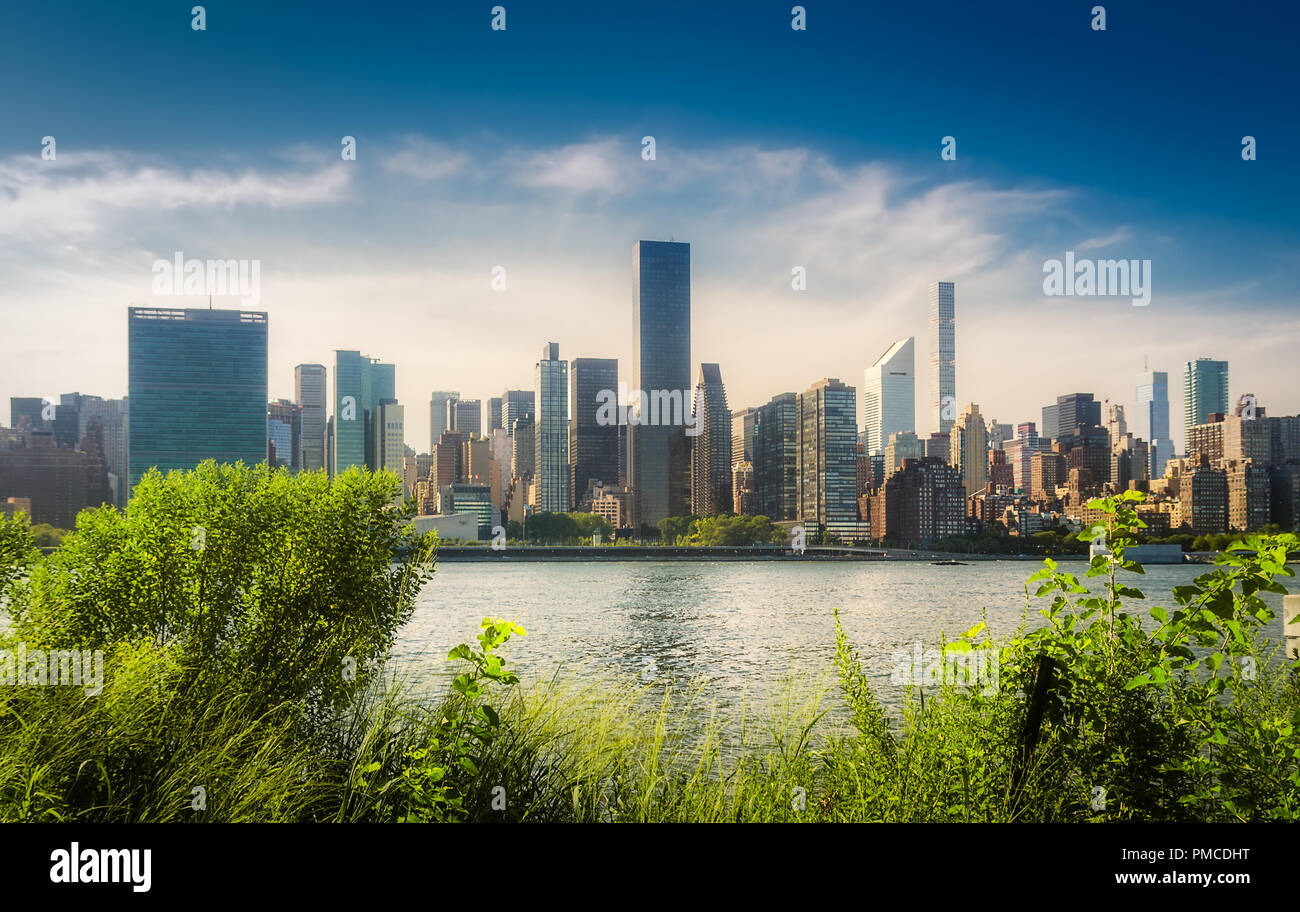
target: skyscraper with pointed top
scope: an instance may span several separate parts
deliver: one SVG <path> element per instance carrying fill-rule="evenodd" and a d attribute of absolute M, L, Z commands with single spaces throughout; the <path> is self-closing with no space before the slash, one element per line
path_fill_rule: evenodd
<path fill-rule="evenodd" d="M 692 479 L 691 483 L 692 513 L 703 516 L 732 512 L 732 438 L 731 417 L 718 363 L 703 363 L 700 367 L 694 402 L 694 416 L 697 433 L 692 444 Z"/>

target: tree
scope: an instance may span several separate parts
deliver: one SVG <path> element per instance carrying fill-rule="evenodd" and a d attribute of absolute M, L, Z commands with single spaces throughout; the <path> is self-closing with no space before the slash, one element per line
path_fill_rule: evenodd
<path fill-rule="evenodd" d="M 375 673 L 401 627 L 412 615 L 416 597 L 432 573 L 436 536 L 422 536 L 405 523 L 410 511 L 401 507 L 402 482 L 396 475 L 352 469 L 332 481 L 323 473 L 298 473 L 207 462 L 190 472 L 146 473 L 123 513 L 109 506 L 83 511 L 60 549 L 33 566 L 26 581 L 10 589 L 9 611 L 18 637 L 35 648 L 108 650 L 119 644 L 148 643 L 169 653 L 179 676 L 174 689 L 204 700 L 235 693 L 247 696 L 253 713 L 287 703 L 299 704 L 303 720 L 323 722 Z"/>
<path fill-rule="evenodd" d="M 577 538 L 581 540 L 590 539 L 594 533 L 599 532 L 603 541 L 609 541 L 613 535 L 613 525 L 602 517 L 591 513 L 573 512 L 567 515 L 574 521 L 577 528 Z"/>
<path fill-rule="evenodd" d="M 699 518 L 694 516 L 685 517 L 681 516 L 667 517 L 660 521 L 658 525 L 662 542 L 667 545 L 673 545 L 678 544 L 680 540 L 690 535 L 693 524 Z"/>

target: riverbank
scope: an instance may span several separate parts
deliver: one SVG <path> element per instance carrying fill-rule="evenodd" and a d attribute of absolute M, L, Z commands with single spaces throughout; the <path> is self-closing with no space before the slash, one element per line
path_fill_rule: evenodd
<path fill-rule="evenodd" d="M 825 546 L 809 547 L 802 552 L 780 547 L 658 546 L 509 546 L 499 549 L 483 546 L 455 546 L 439 545 L 437 557 L 441 561 L 514 562 L 537 561 L 776 561 L 804 562 L 815 561 L 852 561 L 967 562 L 1003 560 L 1041 562 L 1043 555 L 1002 555 Z M 1053 556 L 1058 560 L 1087 560 L 1087 554 Z"/>

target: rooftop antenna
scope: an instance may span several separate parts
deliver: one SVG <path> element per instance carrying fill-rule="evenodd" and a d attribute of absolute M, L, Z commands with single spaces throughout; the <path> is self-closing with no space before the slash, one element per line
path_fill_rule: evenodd
<path fill-rule="evenodd" d="M 1144 373 L 1149 373 L 1149 355 L 1144 354 Z"/>
<path fill-rule="evenodd" d="M 212 295 L 210 293 L 209 298 L 209 310 L 213 309 L 212 299 Z"/>

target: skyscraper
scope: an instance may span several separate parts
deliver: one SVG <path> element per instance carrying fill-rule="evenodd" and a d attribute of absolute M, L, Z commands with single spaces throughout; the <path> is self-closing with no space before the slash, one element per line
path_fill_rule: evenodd
<path fill-rule="evenodd" d="M 485 436 L 491 436 L 492 432 L 497 429 L 502 427 L 503 413 L 503 401 L 502 397 L 493 397 L 488 400 L 489 421 L 487 430 Z"/>
<path fill-rule="evenodd" d="M 799 426 L 798 397 L 793 391 L 778 395 L 757 410 L 754 431 L 754 471 L 758 513 L 776 522 L 796 520 L 798 512 L 798 461 Z"/>
<path fill-rule="evenodd" d="M 535 394 L 533 390 L 506 390 L 502 397 L 502 426 L 510 437 L 513 438 L 515 421 L 524 417 L 530 421 L 535 417 Z"/>
<path fill-rule="evenodd" d="M 955 285 L 951 282 L 936 282 L 929 285 L 929 309 L 931 348 L 931 409 L 936 431 L 943 433 L 950 430 L 956 417 L 955 372 Z"/>
<path fill-rule="evenodd" d="M 460 395 L 457 391 L 432 391 L 430 402 L 430 450 L 439 443 L 443 431 L 451 429 L 448 423 L 448 413 L 447 404 L 449 400 L 458 400 Z"/>
<path fill-rule="evenodd" d="M 683 416 L 651 415 L 652 402 L 673 396 L 690 397 L 691 345 L 690 245 L 686 243 L 642 241 L 636 243 L 633 254 L 633 338 L 632 395 L 638 397 L 640 410 L 629 424 L 628 455 L 629 482 L 636 493 L 636 523 L 655 527 L 663 518 L 686 509 L 684 493 L 688 484 L 689 460 L 682 458 L 686 443 L 683 423 L 672 423 Z M 643 423 L 657 417 L 655 424 Z"/>
<path fill-rule="evenodd" d="M 35 429 L 42 429 L 45 425 L 45 404 L 40 397 L 10 397 L 10 428 L 29 427 Z"/>
<path fill-rule="evenodd" d="M 892 434 L 907 431 L 915 431 L 914 336 L 894 342 L 865 372 L 863 392 L 865 445 L 868 455 L 883 454 Z"/>
<path fill-rule="evenodd" d="M 753 453 L 756 418 L 758 411 L 755 407 L 732 411 L 732 468 L 742 462 L 753 462 Z"/>
<path fill-rule="evenodd" d="M 380 445 L 379 406 L 384 399 L 395 400 L 395 367 L 351 350 L 337 350 L 334 383 L 334 432 L 332 476 L 337 476 L 351 466 L 365 467 L 375 472 L 380 466 Z"/>
<path fill-rule="evenodd" d="M 120 508 L 126 505 L 128 471 L 127 462 L 127 444 L 129 417 L 129 399 L 103 399 L 99 397 L 89 397 L 79 410 L 80 438 L 86 438 L 90 421 L 98 417 L 100 422 L 109 491 L 113 503 Z"/>
<path fill-rule="evenodd" d="M 1228 414 L 1229 380 L 1228 362 L 1202 358 L 1194 361 L 1186 362 L 1184 370 L 1184 421 L 1185 431 L 1184 446 L 1185 450 L 1192 426 L 1208 423 L 1210 414 Z"/>
<path fill-rule="evenodd" d="M 558 343 L 546 343 L 542 350 L 542 356 L 535 366 L 536 417 L 535 438 L 535 483 L 537 487 L 536 509 L 545 512 L 566 512 L 570 511 L 568 457 L 568 364 L 560 359 Z"/>
<path fill-rule="evenodd" d="M 1090 393 L 1073 393 L 1059 396 L 1054 404 L 1044 407 L 1042 411 L 1042 434 L 1070 446 L 1080 425 L 1089 428 L 1102 426 L 1101 403 Z"/>
<path fill-rule="evenodd" d="M 254 311 L 199 309 L 128 308 L 130 430 L 128 440 L 129 492 L 151 466 L 162 470 L 191 469 L 208 458 L 227 463 L 240 461 L 253 466 L 266 458 L 267 354 L 267 313 Z"/>
<path fill-rule="evenodd" d="M 448 429 L 453 430 L 461 434 L 467 439 L 471 436 L 484 436 L 482 428 L 482 405 L 479 399 L 458 399 L 448 401 Z"/>
<path fill-rule="evenodd" d="M 988 431 L 978 405 L 971 402 L 950 431 L 951 465 L 957 469 L 961 476 L 967 499 L 986 491 L 989 483 Z"/>
<path fill-rule="evenodd" d="M 732 441 L 731 413 L 728 407 L 719 365 L 715 363 L 701 364 L 694 400 L 694 411 L 697 433 L 693 441 L 692 453 L 691 512 L 702 516 L 715 515 L 733 510 Z"/>
<path fill-rule="evenodd" d="M 857 516 L 856 390 L 832 378 L 819 381 L 798 397 L 799 520 L 835 534 L 852 535 L 856 533 Z"/>
<path fill-rule="evenodd" d="M 612 416 L 600 414 L 600 393 L 607 390 L 616 399 L 618 387 L 618 359 L 592 358 L 578 358 L 571 361 L 569 377 L 570 400 L 572 412 L 569 418 L 569 450 L 571 502 L 575 508 L 589 500 L 588 492 L 593 481 L 612 488 L 618 484 L 618 434 L 617 411 Z"/>
<path fill-rule="evenodd" d="M 393 472 L 400 477 L 404 475 L 405 455 L 404 422 L 404 408 L 394 399 L 388 398 L 380 401 L 376 413 L 376 432 L 378 443 L 376 470 Z"/>
<path fill-rule="evenodd" d="M 302 409 L 300 405 L 280 398 L 267 404 L 267 435 L 268 439 L 267 462 L 272 468 L 285 467 L 295 472 L 302 468 Z"/>
<path fill-rule="evenodd" d="M 1151 371 L 1139 375 L 1135 392 L 1137 409 L 1133 419 L 1133 433 L 1148 442 L 1149 463 L 1150 478 L 1163 477 L 1165 463 L 1175 454 L 1170 434 L 1170 410 L 1168 388 L 1168 373 L 1161 371 Z"/>
<path fill-rule="evenodd" d="M 295 367 L 295 402 L 302 408 L 302 469 L 309 471 L 318 471 L 325 468 L 325 439 L 327 408 L 327 388 L 326 367 L 318 364 L 300 364 Z"/>

